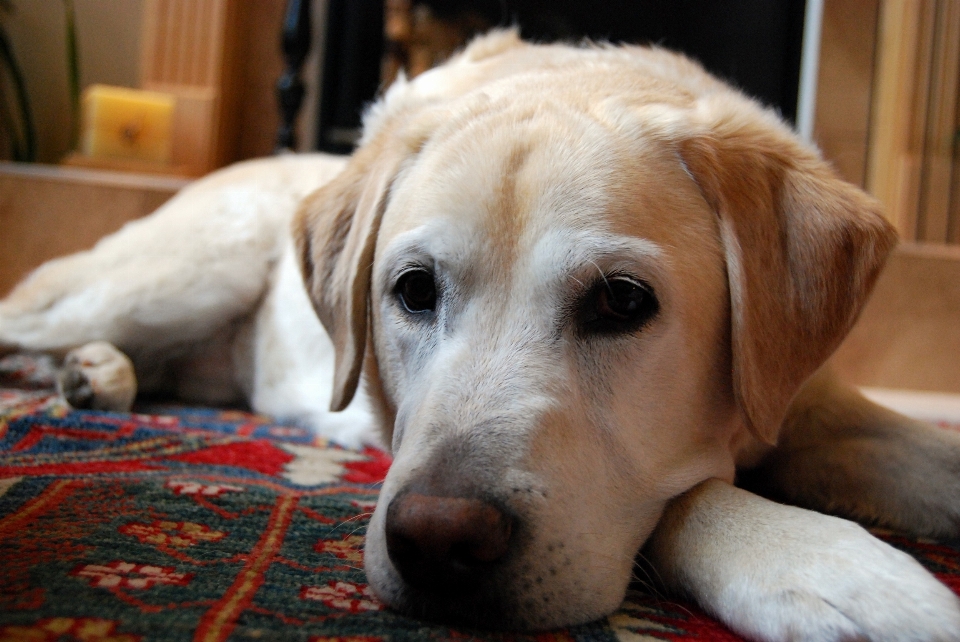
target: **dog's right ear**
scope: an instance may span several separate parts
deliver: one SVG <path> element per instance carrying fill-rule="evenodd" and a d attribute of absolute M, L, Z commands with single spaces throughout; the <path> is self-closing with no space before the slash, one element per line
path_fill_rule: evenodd
<path fill-rule="evenodd" d="M 854 324 L 897 237 L 882 213 L 880 204 L 859 189 L 841 180 L 817 154 L 800 143 L 778 118 L 744 98 L 725 92 L 703 96 L 692 110 L 677 150 L 687 170 L 718 217 L 720 236 L 724 246 L 731 303 L 732 367 L 734 393 L 746 423 L 758 438 L 773 445 L 790 402 L 805 380 L 826 360 Z"/>
<path fill-rule="evenodd" d="M 367 336 L 369 290 L 377 235 L 393 179 L 400 165 L 409 154 L 407 146 L 394 145 L 390 148 L 380 142 L 388 139 L 384 136 L 360 148 L 336 178 L 304 199 L 293 222 L 293 235 L 306 288 L 317 314 L 330 336 L 335 349 L 334 389 L 330 407 L 333 412 L 345 409 L 353 398 L 359 382 Z"/>

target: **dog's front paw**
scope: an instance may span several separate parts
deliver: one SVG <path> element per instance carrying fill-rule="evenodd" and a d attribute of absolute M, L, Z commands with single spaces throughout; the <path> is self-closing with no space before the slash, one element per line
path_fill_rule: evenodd
<path fill-rule="evenodd" d="M 136 395 L 137 385 L 133 365 L 129 358 L 110 343 L 98 341 L 87 344 L 68 353 L 58 377 L 58 388 L 69 404 L 75 408 L 118 411 L 129 411 Z"/>
<path fill-rule="evenodd" d="M 762 640 L 801 640 L 820 641 L 846 640 L 944 642 L 960 640 L 960 600 L 911 557 L 878 540 L 854 523 L 818 515 L 817 524 L 779 555 L 758 556 L 758 563 L 768 567 L 755 570 L 752 582 L 746 574 L 742 582 L 731 584 L 724 598 L 730 615 L 737 620 L 742 632 Z"/>
<path fill-rule="evenodd" d="M 960 600 L 913 558 L 880 541 L 855 523 L 799 508 L 777 504 L 717 480 L 706 481 L 669 505 L 646 550 L 668 587 L 686 593 L 737 632 L 753 640 L 768 642 L 794 641 L 831 642 L 858 640 L 877 642 L 960 642 Z"/>

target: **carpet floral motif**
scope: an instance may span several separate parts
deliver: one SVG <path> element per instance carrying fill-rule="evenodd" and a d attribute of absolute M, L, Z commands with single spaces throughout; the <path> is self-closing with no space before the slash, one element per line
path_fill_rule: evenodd
<path fill-rule="evenodd" d="M 308 642 L 456 639 L 567 641 L 669 641 L 741 639 L 690 604 L 668 601 L 633 587 L 619 611 L 601 622 L 531 636 L 454 629 L 401 616 L 382 606 L 367 585 L 362 568 L 364 534 L 391 458 L 378 450 L 349 451 L 327 443 L 302 428 L 248 412 L 172 406 L 143 406 L 133 413 L 71 411 L 51 392 L 50 364 L 41 359 L 19 356 L 0 361 L 0 642 L 130 642 L 256 640 L 300 640 Z M 886 531 L 878 534 L 914 556 L 954 590 L 960 592 L 960 543 L 916 541 Z"/>

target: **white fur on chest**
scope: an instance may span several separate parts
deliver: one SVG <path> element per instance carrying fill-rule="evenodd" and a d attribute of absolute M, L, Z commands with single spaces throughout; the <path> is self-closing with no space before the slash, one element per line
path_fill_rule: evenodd
<path fill-rule="evenodd" d="M 368 398 L 361 389 L 347 410 L 335 413 L 329 411 L 334 371 L 334 349 L 326 332 L 320 323 L 306 295 L 294 256 L 292 246 L 288 239 L 281 259 L 274 272 L 270 288 L 253 322 L 253 340 L 249 379 L 252 385 L 249 396 L 252 407 L 259 411 L 304 422 L 319 433 L 343 445 L 352 446 L 376 442 L 376 432 Z"/>

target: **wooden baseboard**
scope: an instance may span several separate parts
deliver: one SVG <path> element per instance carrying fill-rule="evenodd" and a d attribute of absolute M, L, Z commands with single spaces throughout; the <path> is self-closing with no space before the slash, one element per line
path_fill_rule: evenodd
<path fill-rule="evenodd" d="M 124 223 L 152 212 L 187 184 L 187 180 L 167 177 L 54 166 L 0 162 L 0 291 L 2 297 L 31 270 L 51 258 L 89 248 L 100 238 L 120 228 Z"/>
<path fill-rule="evenodd" d="M 833 366 L 846 381 L 862 386 L 960 393 L 960 247 L 930 244 L 905 243 L 896 249 L 879 280 L 872 296 L 854 329 L 832 358 Z"/>

